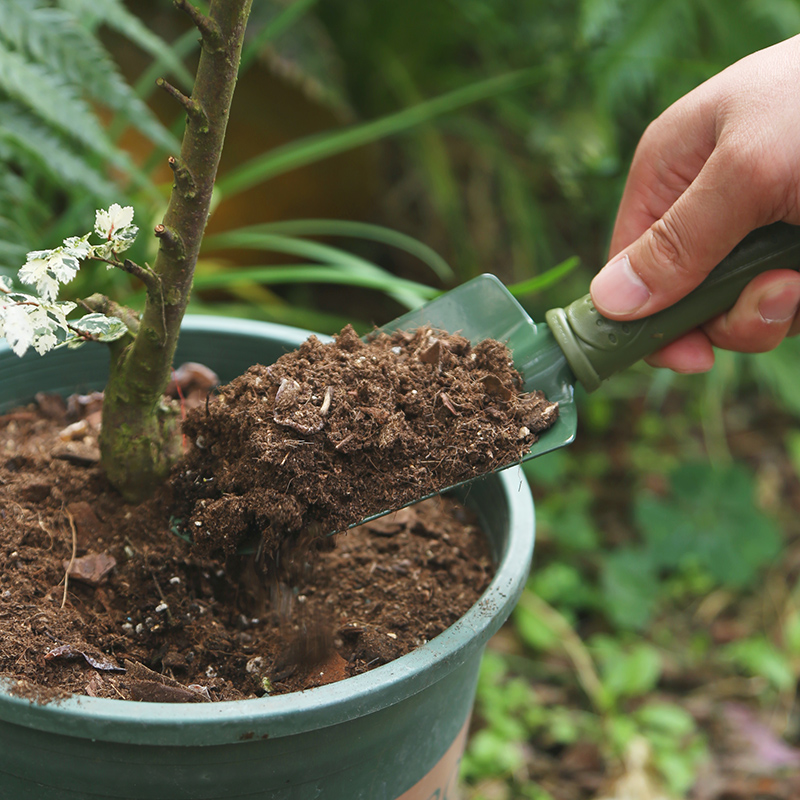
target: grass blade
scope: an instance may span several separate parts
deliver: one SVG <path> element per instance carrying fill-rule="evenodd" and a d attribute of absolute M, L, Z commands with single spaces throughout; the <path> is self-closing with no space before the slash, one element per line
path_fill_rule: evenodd
<path fill-rule="evenodd" d="M 433 249 L 413 237 L 383 226 L 358 221 L 331 219 L 301 219 L 256 225 L 238 230 L 245 233 L 249 232 L 290 236 L 329 236 L 362 239 L 387 245 L 411 254 L 429 267 L 443 281 L 452 280 L 454 273 L 448 263 Z M 233 231 L 229 234 L 234 235 L 238 231 Z"/>
<path fill-rule="evenodd" d="M 352 271 L 335 265 L 305 264 L 291 264 L 289 265 L 257 266 L 244 269 L 197 275 L 194 282 L 194 289 L 225 288 L 241 282 L 254 282 L 271 285 L 282 284 L 321 283 L 345 285 L 376 290 L 393 296 L 397 299 L 401 296 L 409 299 L 403 304 L 413 309 L 439 294 L 438 290 L 404 279 L 398 278 L 387 273 L 369 273 Z"/>
<path fill-rule="evenodd" d="M 533 84 L 545 78 L 545 69 L 532 68 L 508 73 L 478 82 L 375 120 L 331 132 L 316 134 L 277 148 L 253 159 L 234 169 L 218 180 L 217 189 L 223 197 L 230 197 L 285 172 L 410 129 L 417 125 L 476 102 L 494 97 L 499 93 L 511 91 Z"/>
<path fill-rule="evenodd" d="M 423 284 L 400 279 L 369 261 L 340 249 L 317 242 L 292 237 L 260 232 L 249 228 L 216 235 L 207 238 L 203 247 L 212 250 L 223 248 L 239 248 L 271 251 L 310 259 L 339 268 L 354 279 L 361 278 L 372 282 L 373 288 L 380 288 L 409 309 L 418 308 L 434 289 Z"/>
<path fill-rule="evenodd" d="M 577 256 L 573 256 L 553 267 L 541 274 L 526 280 L 521 281 L 507 287 L 510 293 L 516 297 L 519 297 L 541 291 L 551 286 L 556 283 L 567 274 L 573 270 L 580 264 L 580 260 Z"/>

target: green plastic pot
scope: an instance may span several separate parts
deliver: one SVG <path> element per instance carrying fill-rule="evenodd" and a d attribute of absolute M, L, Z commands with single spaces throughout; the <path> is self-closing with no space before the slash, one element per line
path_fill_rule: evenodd
<path fill-rule="evenodd" d="M 272 800 L 455 800 L 457 769 L 462 754 L 484 645 L 509 615 L 524 586 L 534 546 L 534 511 L 530 492 L 517 467 L 473 483 L 463 492 L 465 502 L 478 513 L 497 561 L 497 574 L 483 596 L 454 626 L 412 653 L 372 671 L 341 682 L 289 695 L 214 704 L 160 704 L 82 697 L 41 705 L 13 696 L 9 680 L 0 683 L 0 798 L 18 800 L 139 798 L 149 800 L 262 798 Z M 205 362 L 227 381 L 255 362 L 269 363 L 307 338 L 308 332 L 273 324 L 205 317 L 186 318 L 177 361 Z M 103 347 L 87 346 L 80 349 L 18 359 L 6 348 L 0 350 L 0 412 L 29 399 L 38 391 L 69 393 L 103 387 L 108 359 Z"/>

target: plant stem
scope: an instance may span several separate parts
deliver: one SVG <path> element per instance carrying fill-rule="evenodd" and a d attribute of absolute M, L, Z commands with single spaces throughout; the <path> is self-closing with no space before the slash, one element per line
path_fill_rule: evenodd
<path fill-rule="evenodd" d="M 201 53 L 191 98 L 160 82 L 179 101 L 188 113 L 180 155 L 170 162 L 177 176 L 163 221 L 155 230 L 161 244 L 152 270 L 155 280 L 148 282 L 146 304 L 133 342 L 112 351 L 110 377 L 105 394 L 102 431 L 100 439 L 103 466 L 111 483 L 132 503 L 144 499 L 163 481 L 181 450 L 178 419 L 165 404 L 162 396 L 168 383 L 180 327 L 190 295 L 193 275 L 210 207 L 211 196 L 221 153 L 240 60 L 243 39 L 252 0 L 212 0 L 207 18 L 184 0 L 176 0 L 175 5 L 188 13 L 202 35 Z M 189 174 L 192 180 L 180 179 Z"/>

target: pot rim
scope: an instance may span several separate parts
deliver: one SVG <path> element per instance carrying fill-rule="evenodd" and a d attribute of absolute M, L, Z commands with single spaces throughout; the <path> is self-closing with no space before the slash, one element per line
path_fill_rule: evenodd
<path fill-rule="evenodd" d="M 459 620 L 435 638 L 399 659 L 343 681 L 289 694 L 254 699 L 191 704 L 155 703 L 75 696 L 42 704 L 12 695 L 14 679 L 0 677 L 0 719 L 45 731 L 94 739 L 150 745 L 223 744 L 247 739 L 287 736 L 340 723 L 363 716 L 417 694 L 466 661 L 475 652 L 480 650 L 506 619 L 523 590 L 532 558 L 535 535 L 533 499 L 519 464 L 481 480 L 500 482 L 507 508 L 509 534 L 494 577 L 482 596 Z M 196 315 L 186 316 L 182 330 L 263 336 L 300 343 L 312 332 L 272 323 Z"/>

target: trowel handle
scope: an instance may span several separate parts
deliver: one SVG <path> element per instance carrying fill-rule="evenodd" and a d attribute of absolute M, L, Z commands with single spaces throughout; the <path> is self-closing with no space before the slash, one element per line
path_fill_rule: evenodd
<path fill-rule="evenodd" d="M 800 227 L 780 222 L 753 231 L 720 263 L 696 289 L 672 306 L 644 319 L 624 322 L 609 320 L 598 313 L 588 294 L 563 309 L 552 309 L 546 313 L 547 322 L 576 377 L 588 392 L 594 391 L 603 380 L 663 347 L 683 334 L 732 307 L 747 284 L 756 276 L 764 272 L 777 269 L 800 270 Z"/>

